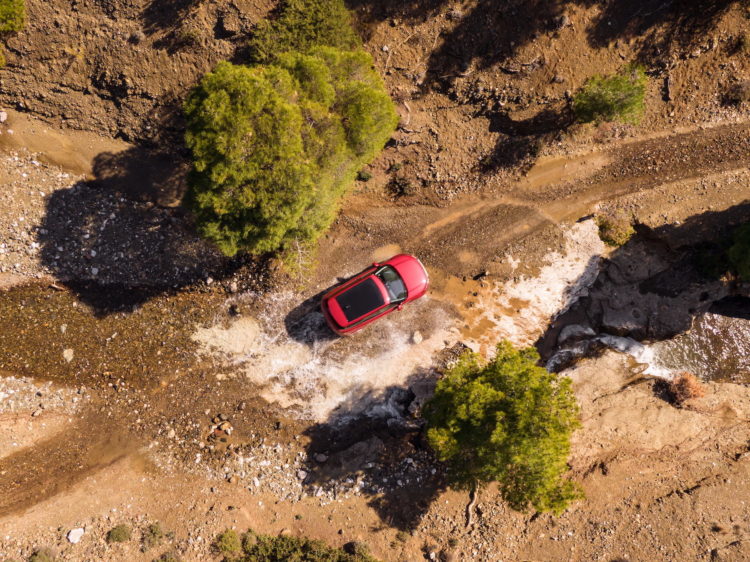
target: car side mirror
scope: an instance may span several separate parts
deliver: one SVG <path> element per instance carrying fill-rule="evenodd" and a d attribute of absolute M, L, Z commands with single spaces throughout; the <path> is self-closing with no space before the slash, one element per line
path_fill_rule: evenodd
<path fill-rule="evenodd" d="M 374 267 L 378 267 L 380 264 L 376 262 L 373 262 L 372 265 Z"/>
<path fill-rule="evenodd" d="M 404 304 L 402 303 L 397 306 L 397 310 L 400 311 L 404 308 Z"/>

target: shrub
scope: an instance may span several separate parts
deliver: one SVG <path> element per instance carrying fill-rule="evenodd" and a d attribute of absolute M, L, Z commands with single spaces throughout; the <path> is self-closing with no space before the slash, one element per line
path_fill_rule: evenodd
<path fill-rule="evenodd" d="M 130 540 L 131 536 L 131 529 L 128 525 L 122 524 L 116 526 L 110 530 L 107 534 L 106 538 L 107 542 L 111 543 L 116 542 L 124 542 Z"/>
<path fill-rule="evenodd" d="M 257 63 L 270 63 L 279 53 L 293 52 L 307 53 L 315 48 L 322 46 L 333 47 L 340 50 L 353 50 L 361 46 L 361 41 L 351 27 L 351 15 L 345 6 L 343 0 L 282 0 L 273 19 L 262 21 L 258 26 L 250 43 L 251 59 Z"/>
<path fill-rule="evenodd" d="M 733 235 L 733 244 L 729 249 L 727 254 L 730 262 L 739 276 L 744 281 L 750 281 L 750 222 L 736 229 Z"/>
<path fill-rule="evenodd" d="M 185 204 L 195 215 L 199 233 L 216 243 L 222 252 L 231 256 L 242 250 L 257 253 L 274 251 L 296 241 L 305 243 L 314 241 L 333 221 L 341 197 L 353 182 L 357 171 L 372 160 L 382 148 L 397 124 L 396 112 L 379 76 L 373 69 L 371 57 L 362 51 L 346 52 L 327 47 L 314 49 L 309 54 L 287 53 L 278 57 L 273 65 L 250 67 L 220 63 L 214 72 L 206 75 L 184 104 L 188 122 L 186 141 L 194 156 L 194 170 Z"/>
<path fill-rule="evenodd" d="M 730 86 L 727 90 L 725 96 L 726 102 L 730 104 L 739 104 L 750 101 L 750 80 L 743 80 Z"/>
<path fill-rule="evenodd" d="M 0 48 L 0 69 L 1 69 L 5 66 L 6 62 L 6 60 L 3 48 L 1 46 Z"/>
<path fill-rule="evenodd" d="M 56 558 L 55 553 L 51 549 L 47 548 L 40 548 L 33 553 L 29 558 L 29 562 L 55 562 Z"/>
<path fill-rule="evenodd" d="M 20 31 L 23 27 L 25 22 L 25 0 L 0 0 L 0 33 Z"/>
<path fill-rule="evenodd" d="M 631 218 L 620 212 L 611 212 L 598 215 L 595 220 L 599 230 L 599 235 L 602 241 L 611 246 L 619 247 L 628 242 L 635 233 Z"/>
<path fill-rule="evenodd" d="M 647 81 L 646 75 L 642 68 L 635 66 L 629 66 L 620 73 L 609 76 L 603 76 L 597 75 L 589 79 L 573 98 L 573 109 L 576 116 L 582 122 L 619 120 L 625 122 L 636 123 L 644 111 L 644 99 Z"/>
<path fill-rule="evenodd" d="M 228 529 L 219 535 L 214 543 L 214 546 L 219 553 L 227 555 L 239 554 L 243 548 L 239 537 L 235 531 L 230 529 Z"/>
<path fill-rule="evenodd" d="M 145 552 L 156 546 L 160 545 L 166 535 L 158 522 L 155 523 L 151 524 L 145 529 L 143 533 L 141 551 Z"/>
<path fill-rule="evenodd" d="M 177 554 L 173 552 L 165 552 L 157 558 L 155 558 L 153 562 L 181 562 L 181 558 Z"/>
<path fill-rule="evenodd" d="M 344 552 L 343 550 L 330 547 L 322 541 L 314 540 L 304 537 L 259 535 L 249 531 L 243 535 L 243 556 L 235 560 L 243 562 L 255 562 L 259 561 L 278 562 L 284 561 L 307 562 L 378 562 L 366 552 L 366 548 L 360 543 L 349 543 L 357 545 L 353 553 Z"/>
<path fill-rule="evenodd" d="M 678 373 L 675 378 L 670 381 L 669 388 L 675 402 L 679 405 L 681 405 L 688 400 L 705 396 L 705 388 L 702 382 L 694 375 L 688 372 Z"/>
<path fill-rule="evenodd" d="M 373 178 L 372 177 L 372 173 L 366 170 L 362 170 L 357 173 L 356 179 L 359 181 L 364 182 L 366 182 Z"/>
<path fill-rule="evenodd" d="M 514 510 L 525 510 L 529 504 L 539 511 L 562 512 L 571 500 L 581 497 L 577 487 L 563 477 L 567 469 L 566 460 L 569 454 L 571 433 L 579 426 L 577 405 L 569 380 L 535 365 L 539 358 L 534 348 L 516 350 L 507 341 L 498 345 L 495 358 L 483 365 L 476 354 L 467 353 L 439 380 L 433 398 L 425 405 L 424 414 L 428 424 L 427 439 L 439 458 L 450 465 L 449 477 L 454 487 L 470 488 L 492 481 L 498 481 L 501 495 Z"/>

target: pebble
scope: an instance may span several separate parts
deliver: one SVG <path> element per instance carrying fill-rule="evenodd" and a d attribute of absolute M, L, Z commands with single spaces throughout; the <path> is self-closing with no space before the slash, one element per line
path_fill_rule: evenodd
<path fill-rule="evenodd" d="M 83 528 L 77 528 L 70 530 L 67 534 L 67 540 L 73 544 L 77 544 L 81 539 L 85 532 Z"/>
<path fill-rule="evenodd" d="M 74 350 L 70 348 L 68 348 L 63 351 L 63 357 L 65 361 L 69 363 L 73 360 L 74 356 Z"/>
<path fill-rule="evenodd" d="M 324 463 L 328 460 L 328 456 L 322 453 L 316 453 L 314 457 L 317 463 Z"/>
<path fill-rule="evenodd" d="M 412 336 L 412 342 L 415 344 L 419 344 L 423 341 L 423 337 L 421 333 L 419 331 L 415 331 Z"/>

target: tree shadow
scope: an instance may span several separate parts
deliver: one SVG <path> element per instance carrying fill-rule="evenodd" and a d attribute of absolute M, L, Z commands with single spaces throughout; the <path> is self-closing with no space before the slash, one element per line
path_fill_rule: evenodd
<path fill-rule="evenodd" d="M 517 120 L 512 119 L 507 111 L 492 111 L 487 113 L 490 121 L 490 132 L 501 133 L 492 153 L 484 158 L 481 163 L 482 168 L 488 171 L 516 168 L 524 172 L 532 167 L 545 144 L 556 142 L 559 138 L 575 121 L 575 117 L 569 104 L 565 102 L 556 108 L 548 108 L 527 119 Z"/>
<path fill-rule="evenodd" d="M 391 386 L 381 391 L 365 390 L 353 394 L 332 413 L 326 422 L 313 425 L 304 432 L 310 439 L 307 451 L 309 462 L 303 484 L 307 495 L 333 497 L 356 493 L 367 497 L 369 506 L 375 510 L 385 524 L 406 531 L 415 529 L 431 504 L 448 486 L 444 466 L 436 460 L 425 439 L 420 410 L 433 393 L 437 381 L 448 360 L 457 356 L 464 348 L 458 345 L 439 354 L 434 365 L 414 372 L 402 386 Z"/>
<path fill-rule="evenodd" d="M 306 299 L 301 303 L 293 308 L 284 318 L 284 325 L 289 338 L 312 347 L 320 343 L 340 338 L 337 334 L 330 329 L 320 309 L 321 300 L 324 294 L 336 285 L 334 285 Z"/>
<path fill-rule="evenodd" d="M 656 65 L 666 63 L 671 56 L 695 47 L 699 43 L 704 43 L 718 21 L 737 0 L 623 0 L 604 2 L 589 0 L 583 4 L 601 5 L 601 11 L 587 31 L 590 44 L 594 47 L 601 48 L 608 46 L 617 39 L 629 40 L 637 39 L 640 44 L 637 57 L 641 63 Z"/>
<path fill-rule="evenodd" d="M 724 277 L 730 266 L 724 254 L 731 241 L 731 231 L 739 225 L 750 221 L 750 200 L 722 211 L 711 211 L 692 216 L 680 224 L 668 224 L 652 229 L 642 226 L 637 227 L 637 233 L 625 244 L 601 261 L 599 271 L 588 292 L 552 321 L 536 346 L 544 360 L 554 359 L 549 365 L 557 370 L 564 368 L 579 357 L 600 353 L 605 346 L 602 336 L 613 335 L 647 342 L 669 339 L 692 328 L 694 316 L 710 311 L 717 314 L 750 319 L 750 305 L 746 295 L 738 294 L 743 288 Z"/>
<path fill-rule="evenodd" d="M 189 214 L 176 205 L 184 191 L 187 163 L 179 158 L 138 148 L 133 148 L 117 154 L 101 153 L 94 162 L 95 179 L 89 182 L 79 182 L 66 189 L 53 192 L 46 202 L 46 213 L 37 235 L 42 263 L 50 272 L 100 315 L 131 309 L 161 293 L 168 292 L 200 282 L 221 281 L 233 276 L 245 288 L 257 289 L 264 282 L 267 260 L 242 255 L 230 259 L 225 257 L 212 245 L 196 236 Z"/>

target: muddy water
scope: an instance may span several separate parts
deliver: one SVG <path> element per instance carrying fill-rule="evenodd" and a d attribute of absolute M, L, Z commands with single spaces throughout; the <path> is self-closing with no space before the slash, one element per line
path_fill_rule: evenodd
<path fill-rule="evenodd" d="M 156 295 L 144 304 L 109 313 L 85 305 L 74 292 L 53 290 L 45 285 L 27 285 L 0 292 L 0 371 L 73 384 L 95 385 L 121 381 L 131 385 L 146 386 L 156 384 L 164 377 L 174 378 L 196 366 L 194 344 L 189 337 L 196 325 L 215 317 L 220 299 L 210 294 L 181 293 Z M 101 286 L 96 300 L 103 302 L 115 299 L 115 289 Z"/>

